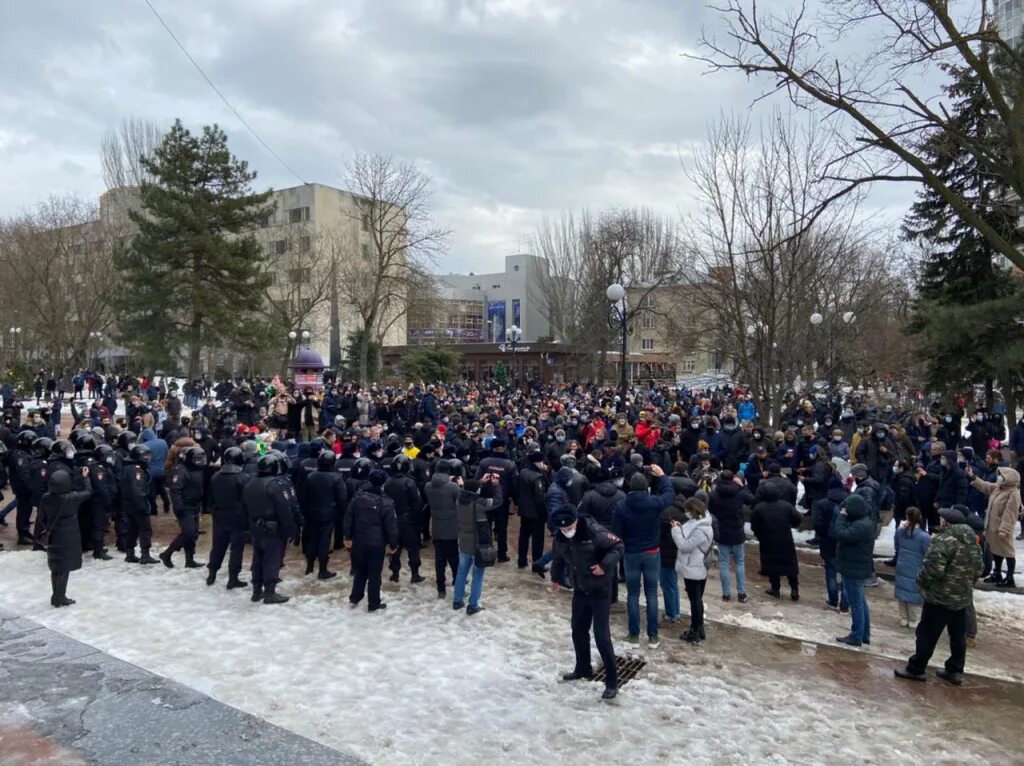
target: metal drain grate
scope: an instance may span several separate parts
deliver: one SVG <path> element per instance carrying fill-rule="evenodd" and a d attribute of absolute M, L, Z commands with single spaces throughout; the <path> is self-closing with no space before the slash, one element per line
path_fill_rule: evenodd
<path fill-rule="evenodd" d="M 615 661 L 618 677 L 618 686 L 620 687 L 636 677 L 646 664 L 645 660 L 631 656 L 616 656 Z M 593 680 L 596 681 L 604 682 L 606 674 L 604 666 L 596 672 Z"/>

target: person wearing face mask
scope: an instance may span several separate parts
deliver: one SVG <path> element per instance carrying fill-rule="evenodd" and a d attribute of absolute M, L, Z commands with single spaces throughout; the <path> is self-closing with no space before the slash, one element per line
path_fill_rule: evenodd
<path fill-rule="evenodd" d="M 959 444 L 961 440 L 961 415 L 959 411 L 951 412 L 942 411 L 941 416 L 941 421 L 935 437 L 949 446 L 955 446 Z"/>
<path fill-rule="evenodd" d="M 1020 474 L 1012 468 L 998 468 L 995 481 L 987 482 L 975 476 L 972 468 L 968 466 L 967 475 L 973 487 L 988 497 L 988 504 L 985 515 L 985 540 L 993 558 L 993 572 L 985 581 L 1002 588 L 1014 588 L 1015 559 L 1016 553 L 1013 538 L 1014 529 L 1021 504 L 1020 483 Z M 1004 559 L 1007 566 L 1006 577 L 1002 576 L 1002 566 Z"/>
<path fill-rule="evenodd" d="M 547 466 L 541 453 L 536 451 L 529 456 L 527 463 L 518 474 L 516 501 L 520 522 L 517 556 L 517 568 L 524 569 L 528 565 L 527 554 L 529 550 L 532 564 L 538 562 L 544 553 L 545 523 L 547 517 L 546 498 L 549 483 Z"/>
<path fill-rule="evenodd" d="M 546 460 L 549 465 L 558 466 L 561 458 L 568 450 L 567 436 L 565 431 L 560 428 L 555 431 L 553 440 L 548 445 L 545 451 Z"/>
<path fill-rule="evenodd" d="M 725 416 L 722 421 L 722 431 L 714 436 L 711 443 L 711 451 L 720 461 L 723 469 L 735 472 L 739 470 L 740 464 L 749 453 L 749 442 L 747 436 L 738 426 L 735 419 L 731 416 Z"/>
<path fill-rule="evenodd" d="M 943 508 L 949 508 L 957 504 L 965 504 L 967 495 L 968 479 L 964 470 L 958 464 L 955 451 L 948 450 L 943 452 L 940 461 L 941 468 L 938 488 L 933 505 L 936 510 Z"/>
<path fill-rule="evenodd" d="M 701 421 L 696 418 L 692 418 L 689 422 L 687 427 L 680 436 L 679 453 L 684 461 L 689 462 L 694 455 L 698 453 L 698 445 L 702 438 L 702 428 Z"/>
<path fill-rule="evenodd" d="M 977 412 L 970 418 L 964 436 L 964 441 L 972 447 L 977 454 L 983 454 L 988 448 L 988 442 L 993 436 L 993 429 L 988 421 L 986 412 L 979 408 Z"/>
<path fill-rule="evenodd" d="M 556 530 L 554 537 L 554 559 L 552 575 L 552 589 L 556 590 L 565 570 L 572 572 L 573 592 L 571 629 L 576 661 L 573 671 L 562 676 L 564 681 L 590 680 L 594 674 L 590 650 L 591 630 L 605 669 L 605 688 L 601 699 L 610 700 L 617 696 L 617 672 L 610 628 L 610 596 L 614 574 L 624 554 L 623 540 L 590 517 L 579 515 L 571 505 L 566 505 L 552 514 L 550 521 Z"/>
<path fill-rule="evenodd" d="M 844 439 L 843 431 L 837 428 L 832 431 L 828 447 L 832 457 L 844 460 L 849 462 L 851 455 L 850 447 Z"/>

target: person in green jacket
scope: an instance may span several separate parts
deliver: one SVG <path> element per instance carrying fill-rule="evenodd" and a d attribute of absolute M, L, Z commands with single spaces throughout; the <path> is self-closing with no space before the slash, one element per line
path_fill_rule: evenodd
<path fill-rule="evenodd" d="M 966 523 L 966 517 L 959 510 L 944 508 L 939 511 L 941 524 L 924 559 L 922 569 L 918 576 L 918 583 L 924 602 L 921 618 L 916 630 L 916 651 L 909 659 L 905 668 L 894 669 L 895 677 L 920 681 L 925 681 L 925 671 L 943 631 L 948 631 L 951 654 L 943 669 L 937 671 L 936 675 L 954 685 L 961 685 L 965 662 L 967 645 L 967 609 L 972 603 L 974 582 L 983 572 L 983 557 L 973 530 Z"/>
<path fill-rule="evenodd" d="M 864 589 L 873 572 L 873 551 L 875 536 L 875 520 L 870 507 L 862 496 L 852 493 L 843 502 L 835 523 L 836 552 L 835 563 L 836 570 L 841 574 L 844 592 L 850 610 L 851 626 L 849 634 L 835 639 L 841 643 L 855 647 L 870 644 L 870 615 Z"/>

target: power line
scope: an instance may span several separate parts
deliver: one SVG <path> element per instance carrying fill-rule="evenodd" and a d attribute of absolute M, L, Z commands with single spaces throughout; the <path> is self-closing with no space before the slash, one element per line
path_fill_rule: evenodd
<path fill-rule="evenodd" d="M 255 131 L 204 71 L 160 15 L 150 0 L 143 0 L 159 22 L 191 63 L 211 88 L 251 134 L 280 164 L 303 184 L 308 183 L 282 159 Z"/>

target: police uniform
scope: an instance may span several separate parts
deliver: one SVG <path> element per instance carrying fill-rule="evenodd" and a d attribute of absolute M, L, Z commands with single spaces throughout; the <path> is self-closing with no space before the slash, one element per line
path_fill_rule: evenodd
<path fill-rule="evenodd" d="M 186 553 L 186 568 L 198 568 L 204 565 L 194 560 L 195 549 L 199 530 L 199 519 L 202 509 L 205 479 L 203 466 L 177 465 L 174 470 L 170 484 L 170 494 L 174 513 L 180 528 L 179 533 L 170 544 L 159 556 L 167 567 L 174 566 L 170 559 L 173 554 L 182 548 Z"/>
<path fill-rule="evenodd" d="M 502 495 L 502 502 L 499 506 L 487 511 L 489 522 L 492 527 L 497 549 L 497 561 L 502 562 L 508 562 L 508 536 L 509 506 L 510 498 L 515 497 L 518 480 L 518 475 L 515 463 L 501 453 L 497 453 L 482 460 L 477 468 L 476 479 L 480 480 L 485 474 L 490 473 L 498 475 L 500 479 Z"/>
<path fill-rule="evenodd" d="M 254 477 L 244 471 L 242 466 L 227 464 L 214 474 L 210 481 L 210 492 L 212 503 L 213 529 L 213 539 L 210 552 L 208 584 L 212 584 L 230 546 L 227 588 L 242 587 L 247 584 L 238 578 L 242 568 L 245 540 L 249 527 L 248 518 L 242 503 L 243 488 Z"/>
<path fill-rule="evenodd" d="M 126 460 L 120 482 L 120 496 L 121 508 L 126 524 L 125 550 L 127 555 L 125 560 L 130 563 L 142 563 L 135 555 L 135 545 L 139 544 L 143 559 L 148 558 L 152 539 L 149 499 L 150 476 L 146 467 L 138 462 Z"/>
<path fill-rule="evenodd" d="M 256 602 L 262 598 L 265 603 L 274 603 L 286 542 L 298 533 L 292 508 L 294 493 L 281 476 L 257 476 L 246 484 L 242 493 L 242 502 L 247 514 L 252 534 L 253 553 L 251 567 L 251 576 L 253 588 L 252 600 Z"/>
<path fill-rule="evenodd" d="M 32 512 L 31 455 L 22 449 L 15 449 L 10 452 L 9 464 L 9 480 L 17 502 L 16 513 L 16 527 L 19 545 L 30 542 L 30 523 Z"/>
<path fill-rule="evenodd" d="M 90 516 L 90 528 L 93 557 L 99 559 L 109 559 L 104 547 L 106 534 L 111 514 L 117 493 L 117 481 L 111 467 L 103 463 L 90 459 L 86 463 L 90 493 L 90 499 L 87 504 Z"/>
<path fill-rule="evenodd" d="M 406 550 L 411 573 L 411 578 L 414 583 L 421 582 L 424 578 L 418 573 L 421 564 L 420 549 L 420 535 L 421 531 L 420 508 L 422 501 L 420 491 L 412 477 L 406 474 L 399 473 L 389 477 L 383 488 L 383 492 L 392 500 L 397 518 L 399 541 L 397 550 L 390 557 L 389 568 L 392 573 L 391 580 L 397 582 L 399 578 L 402 550 Z"/>
<path fill-rule="evenodd" d="M 343 519 L 348 503 L 348 492 L 345 479 L 333 466 L 327 470 L 315 470 L 305 479 L 303 513 L 306 522 L 303 540 L 303 550 L 307 563 L 307 575 L 313 571 L 314 562 L 318 563 L 320 580 L 335 576 L 328 569 L 328 560 L 331 549 L 331 539 L 338 519 Z"/>

